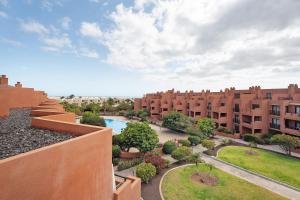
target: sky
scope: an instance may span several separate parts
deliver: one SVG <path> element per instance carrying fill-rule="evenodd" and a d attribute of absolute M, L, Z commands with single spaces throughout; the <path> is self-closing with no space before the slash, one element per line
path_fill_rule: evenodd
<path fill-rule="evenodd" d="M 150 92 L 163 91 L 174 88 L 181 91 L 209 89 L 215 92 L 230 86 L 239 89 L 246 89 L 251 86 L 259 85 L 263 88 L 285 88 L 291 83 L 299 83 L 300 71 L 300 0 L 162 0 L 127 0 L 123 1 L 111 0 L 0 0 L 0 74 L 7 74 L 11 85 L 20 80 L 24 86 L 46 91 L 51 96 L 57 96 L 74 94 L 80 96 L 127 96 L 138 97 Z"/>

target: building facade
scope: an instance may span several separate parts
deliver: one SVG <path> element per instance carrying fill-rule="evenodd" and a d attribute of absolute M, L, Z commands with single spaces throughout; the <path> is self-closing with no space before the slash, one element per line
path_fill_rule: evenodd
<path fill-rule="evenodd" d="M 237 90 L 234 88 L 227 88 L 223 91 L 217 92 L 211 92 L 208 90 L 200 92 L 187 91 L 183 93 L 172 90 L 150 94 L 146 94 L 143 98 L 136 98 L 134 102 L 134 110 L 145 109 L 149 111 L 152 119 L 160 120 L 171 112 L 176 111 L 193 118 L 196 120 L 206 117 L 212 118 L 217 127 L 222 126 L 234 132 L 243 134 L 247 133 L 258 134 L 265 134 L 271 132 L 280 132 L 292 135 L 300 136 L 300 88 L 295 84 L 290 84 L 287 88 L 279 89 L 263 89 L 259 86 L 255 86 L 251 87 L 247 90 Z"/>

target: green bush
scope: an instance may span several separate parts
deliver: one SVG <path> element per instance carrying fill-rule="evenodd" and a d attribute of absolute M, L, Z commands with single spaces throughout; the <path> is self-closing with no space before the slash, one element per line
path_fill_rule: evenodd
<path fill-rule="evenodd" d="M 130 168 L 139 164 L 143 162 L 143 159 L 141 158 L 135 158 L 137 159 L 125 160 L 120 160 L 119 164 L 118 165 L 118 171 L 120 171 Z"/>
<path fill-rule="evenodd" d="M 176 112 L 172 112 L 168 115 L 163 117 L 163 121 L 162 126 L 176 131 L 181 131 L 181 132 L 185 130 L 186 128 L 194 125 L 194 121 L 192 118 L 182 114 L 183 113 Z"/>
<path fill-rule="evenodd" d="M 190 147 L 191 146 L 191 142 L 188 140 L 179 140 L 179 143 L 183 145 L 182 146 Z"/>
<path fill-rule="evenodd" d="M 162 149 L 165 154 L 171 154 L 177 147 L 175 142 L 173 141 L 168 141 L 164 143 L 163 148 L 164 149 Z"/>
<path fill-rule="evenodd" d="M 220 125 L 217 129 L 217 131 L 222 132 L 226 131 L 225 130 L 225 127 L 221 126 Z"/>
<path fill-rule="evenodd" d="M 119 158 L 113 158 L 112 161 L 113 165 L 116 166 L 117 166 L 120 160 Z"/>
<path fill-rule="evenodd" d="M 185 131 L 188 135 L 193 136 L 197 136 L 201 138 L 201 140 L 208 138 L 206 137 L 207 136 L 203 134 L 199 129 L 192 127 L 188 127 L 188 129 L 187 127 Z"/>
<path fill-rule="evenodd" d="M 156 174 L 156 170 L 155 166 L 150 163 L 142 163 L 138 165 L 136 169 L 136 173 L 137 177 L 141 178 L 141 181 L 145 183 L 149 183 L 149 182 Z"/>
<path fill-rule="evenodd" d="M 183 161 L 188 159 L 188 157 L 192 154 L 192 150 L 188 147 L 182 146 L 180 147 L 179 147 L 173 151 L 171 155 L 172 157 L 173 158 L 179 161 Z"/>
<path fill-rule="evenodd" d="M 209 150 L 213 150 L 215 146 L 215 142 L 211 140 L 206 140 L 208 139 L 204 140 L 203 140 L 201 144 L 203 144 L 201 145 Z"/>
<path fill-rule="evenodd" d="M 214 121 L 212 119 L 208 118 L 203 118 L 198 121 L 198 127 L 201 132 L 207 137 L 211 137 L 215 135 L 214 134 L 215 126 L 216 126 Z"/>
<path fill-rule="evenodd" d="M 112 148 L 112 154 L 113 158 L 118 158 L 119 157 L 121 152 L 121 148 L 117 145 L 113 145 Z"/>
<path fill-rule="evenodd" d="M 189 136 L 188 139 L 190 141 L 191 145 L 196 145 L 200 144 L 201 140 L 201 138 L 197 136 Z"/>
<path fill-rule="evenodd" d="M 264 140 L 260 138 L 255 135 L 251 134 L 246 134 L 243 136 L 243 140 L 249 142 L 254 142 L 260 144 L 264 144 Z"/>
<path fill-rule="evenodd" d="M 80 123 L 85 124 L 93 125 L 98 126 L 106 127 L 106 124 L 104 118 L 100 117 L 97 113 L 89 112 L 84 112 L 82 119 L 81 118 Z"/>

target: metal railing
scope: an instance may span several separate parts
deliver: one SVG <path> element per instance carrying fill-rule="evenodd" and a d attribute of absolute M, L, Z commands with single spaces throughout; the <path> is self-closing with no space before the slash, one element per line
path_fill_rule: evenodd
<path fill-rule="evenodd" d="M 115 177 L 121 178 L 119 179 L 123 180 L 119 182 L 116 181 L 116 189 L 118 189 L 127 179 L 127 177 L 121 175 L 115 174 L 114 173 Z"/>
<path fill-rule="evenodd" d="M 277 124 L 270 123 L 270 128 L 276 129 L 280 130 L 280 126 L 281 125 Z"/>

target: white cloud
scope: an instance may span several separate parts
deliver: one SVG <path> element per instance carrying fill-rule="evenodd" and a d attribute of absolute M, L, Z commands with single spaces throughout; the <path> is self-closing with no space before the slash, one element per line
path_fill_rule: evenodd
<path fill-rule="evenodd" d="M 65 34 L 61 37 L 51 37 L 43 38 L 43 42 L 48 46 L 50 46 L 58 48 L 62 48 L 66 47 L 70 48 L 72 45 L 71 41 L 68 36 L 69 35 Z"/>
<path fill-rule="evenodd" d="M 5 12 L 1 11 L 0 12 L 0 17 L 5 18 L 9 17 L 8 16 Z"/>
<path fill-rule="evenodd" d="M 94 58 L 99 58 L 99 54 L 94 50 L 93 50 L 83 47 L 84 48 L 80 48 L 80 55 L 85 57 Z"/>
<path fill-rule="evenodd" d="M 43 25 L 36 21 L 32 20 L 31 21 L 25 22 L 21 22 L 21 29 L 26 32 L 41 34 L 48 34 L 49 32 L 49 30 Z"/>
<path fill-rule="evenodd" d="M 4 38 L 0 38 L 0 42 L 3 43 L 11 45 L 17 47 L 21 47 L 24 45 L 20 42 L 15 40 Z"/>
<path fill-rule="evenodd" d="M 86 37 L 90 37 L 95 39 L 100 40 L 102 39 L 103 34 L 98 24 L 97 23 L 89 22 L 82 22 L 81 24 L 80 31 L 81 35 Z"/>
<path fill-rule="evenodd" d="M 42 46 L 41 49 L 47 52 L 58 52 L 61 50 L 59 48 L 48 46 Z"/>
<path fill-rule="evenodd" d="M 150 0 L 136 0 L 132 7 L 126 7 L 122 4 L 118 5 L 110 17 L 113 24 L 111 29 L 101 33 L 100 37 L 95 34 L 86 34 L 94 31 L 87 31 L 85 35 L 99 39 L 108 48 L 107 62 L 130 70 L 141 70 L 148 77 L 178 85 L 179 82 L 204 84 L 209 85 L 208 80 L 216 80 L 215 85 L 226 83 L 249 84 L 249 78 L 244 78 L 249 75 L 259 84 L 276 77 L 280 74 L 278 69 L 287 71 L 291 69 L 300 68 L 299 48 L 300 44 L 300 2 L 292 0 L 278 0 L 276 4 L 271 0 L 249 0 L 245 1 L 235 0 L 204 0 L 200 1 L 190 0 L 172 0 L 168 1 Z M 97 26 L 97 30 L 102 30 L 94 22 L 92 27 Z M 289 77 L 297 75 L 290 73 Z"/>
<path fill-rule="evenodd" d="M 63 17 L 61 20 L 61 25 L 63 29 L 68 30 L 70 28 L 70 24 L 72 20 L 68 17 Z"/>
<path fill-rule="evenodd" d="M 41 7 L 46 10 L 50 12 L 54 9 L 52 8 L 56 6 L 62 7 L 63 5 L 63 1 L 61 0 L 42 0 L 41 3 Z"/>

